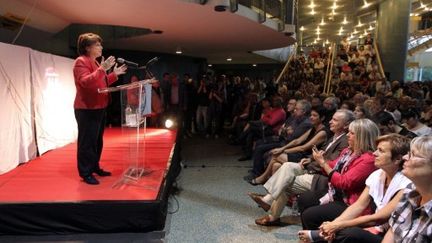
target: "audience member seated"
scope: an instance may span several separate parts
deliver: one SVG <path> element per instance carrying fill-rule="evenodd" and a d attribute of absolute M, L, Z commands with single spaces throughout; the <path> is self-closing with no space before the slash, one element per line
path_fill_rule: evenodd
<path fill-rule="evenodd" d="M 373 118 L 374 121 L 378 126 L 380 130 L 381 135 L 383 135 L 391 133 L 396 133 L 409 138 L 413 138 L 417 136 L 416 134 L 410 131 L 404 127 L 403 126 L 399 126 L 395 121 L 393 116 L 389 112 L 385 111 L 381 111 L 376 114 Z"/>
<path fill-rule="evenodd" d="M 251 180 L 250 183 L 253 185 L 263 184 L 270 176 L 276 172 L 283 163 L 288 162 L 299 162 L 301 159 L 311 155 L 312 149 L 314 145 L 320 148 L 322 144 L 326 142 L 327 138 L 330 136 L 328 128 L 323 125 L 323 120 L 324 122 L 326 112 L 323 107 L 316 107 L 311 110 L 310 120 L 313 126 L 313 127 L 304 134 L 298 138 L 293 140 L 285 146 L 278 148 L 276 148 L 270 151 L 271 158 L 270 162 L 267 167 L 263 174 L 256 178 Z"/>
<path fill-rule="evenodd" d="M 338 108 L 338 100 L 336 97 L 332 96 L 325 98 L 323 102 L 323 105 L 326 110 L 326 118 L 323 123 L 323 124 L 327 126 L 332 118 L 333 115 Z"/>
<path fill-rule="evenodd" d="M 374 153 L 375 159 L 375 166 L 380 169 L 372 173 L 366 181 L 366 186 L 359 198 L 352 204 L 348 207 L 340 202 L 332 202 L 328 204 L 312 207 L 306 210 L 302 216 L 303 224 L 306 230 L 299 231 L 299 238 L 304 242 L 317 241 L 348 242 L 352 243 L 375 242 L 380 243 L 387 229 L 387 221 L 401 198 L 404 189 L 412 182 L 401 173 L 403 163 L 402 156 L 408 152 L 410 139 L 398 134 L 394 133 L 382 136 L 377 139 L 377 149 Z M 361 215 L 363 211 L 367 209 L 370 205 L 374 205 L 375 209 L 375 213 L 370 215 Z"/>
<path fill-rule="evenodd" d="M 410 153 L 404 156 L 405 162 L 403 168 L 402 173 L 413 182 L 406 188 L 400 201 L 393 212 L 389 221 L 390 227 L 385 236 L 382 242 L 387 243 L 393 242 L 414 243 L 432 242 L 432 189 L 431 185 L 432 171 L 432 136 L 415 137 L 411 143 Z"/>
<path fill-rule="evenodd" d="M 279 136 L 267 137 L 256 142 L 255 147 L 253 151 L 253 169 L 249 174 L 243 178 L 248 182 L 255 178 L 264 172 L 264 164 L 262 163 L 265 153 L 276 147 L 280 147 L 298 138 L 311 128 L 312 126 L 308 116 L 310 115 L 311 106 L 309 102 L 305 100 L 301 100 L 296 102 L 296 107 L 292 117 L 286 120 L 285 124 L 280 128 L 279 133 L 278 131 Z"/>
<path fill-rule="evenodd" d="M 342 73 L 340 75 L 340 81 L 343 82 L 351 83 L 353 81 L 352 68 L 345 64 L 342 68 Z"/>
<path fill-rule="evenodd" d="M 269 193 L 264 196 L 252 193 L 248 195 L 266 211 L 271 210 L 271 214 L 256 220 L 256 224 L 267 226 L 276 225 L 280 225 L 280 216 L 289 196 L 298 194 L 312 190 L 324 190 L 328 187 L 326 177 L 321 177 L 317 172 L 315 161 L 308 158 L 296 163 L 288 162 L 283 164 L 279 170 L 263 185 Z M 324 148 L 321 154 L 325 159 L 334 160 L 347 146 L 347 141 L 346 132 L 350 123 L 354 118 L 353 113 L 347 110 L 339 110 L 334 114 L 330 124 L 330 129 L 335 135 Z"/>
<path fill-rule="evenodd" d="M 418 112 L 414 109 L 410 109 L 402 113 L 402 123 L 403 121 L 405 127 L 410 131 L 414 133 L 418 136 L 428 135 L 432 135 L 432 129 L 419 121 L 419 116 Z"/>
<path fill-rule="evenodd" d="M 277 134 L 280 128 L 283 124 L 286 119 L 286 114 L 283 108 L 282 99 L 279 97 L 274 97 L 272 100 L 273 107 L 269 111 L 264 113 L 259 121 L 249 121 L 248 125 L 240 135 L 238 140 L 242 141 L 245 140 L 245 155 L 237 160 L 241 161 L 248 160 L 252 158 L 253 146 L 254 141 L 267 136 L 271 136 Z"/>
<path fill-rule="evenodd" d="M 389 112 L 394 118 L 394 119 L 396 122 L 400 122 L 401 120 L 401 113 L 398 109 L 398 103 L 396 99 L 397 98 L 392 97 L 388 97 L 386 102 L 385 109 L 385 111 Z"/>
<path fill-rule="evenodd" d="M 314 158 L 328 177 L 329 183 L 329 187 L 327 191 L 313 191 L 304 193 L 297 198 L 300 211 L 303 212 L 309 207 L 327 203 L 332 201 L 349 206 L 357 200 L 364 188 L 366 179 L 375 169 L 373 152 L 376 148 L 375 140 L 379 134 L 379 130 L 375 123 L 368 119 L 359 119 L 352 122 L 349 127 L 348 138 L 349 147 L 341 152 L 340 156 L 335 160 L 327 162 L 322 155 L 325 151 L 313 151 Z"/>
<path fill-rule="evenodd" d="M 250 121 L 258 120 L 261 116 L 261 113 L 264 112 L 264 113 L 271 109 L 270 102 L 268 99 L 264 99 L 258 102 L 258 95 L 255 93 L 249 93 L 246 97 L 243 102 L 239 104 L 233 112 L 233 117 L 231 125 L 226 128 L 229 130 L 229 138 L 238 137 L 243 130 L 247 129 L 248 123 Z"/>
<path fill-rule="evenodd" d="M 286 107 L 286 118 L 289 119 L 292 115 L 294 112 L 294 110 L 296 106 L 296 101 L 297 103 L 296 99 L 295 99 L 292 98 L 288 100 Z"/>
<path fill-rule="evenodd" d="M 343 101 L 340 107 L 340 109 L 346 109 L 352 111 L 354 111 L 356 106 L 355 105 L 354 103 L 349 100 L 344 100 L 346 101 Z"/>

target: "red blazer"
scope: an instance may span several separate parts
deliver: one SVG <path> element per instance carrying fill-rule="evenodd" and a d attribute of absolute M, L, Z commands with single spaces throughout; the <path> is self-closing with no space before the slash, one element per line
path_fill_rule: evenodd
<path fill-rule="evenodd" d="M 283 124 L 286 118 L 286 113 L 283 108 L 274 108 L 276 109 L 272 109 L 265 113 L 261 119 L 264 123 L 272 127 L 273 130 L 275 134 L 278 134 L 278 132 L 280 128 Z"/>
<path fill-rule="evenodd" d="M 374 164 L 375 156 L 370 152 L 365 152 L 351 162 L 348 166 L 347 170 L 341 173 L 337 172 L 334 172 L 329 179 L 331 183 L 335 188 L 342 189 L 345 193 L 348 205 L 353 204 L 359 197 L 363 191 L 365 187 L 365 182 L 367 178 L 371 173 L 377 169 Z M 335 166 L 340 156 L 334 160 L 329 162 L 329 166 L 332 168 Z M 349 148 L 347 148 L 342 151 L 340 155 L 344 154 L 344 152 Z"/>
<path fill-rule="evenodd" d="M 114 72 L 107 75 L 103 68 L 95 61 L 84 55 L 81 55 L 75 60 L 73 70 L 76 89 L 77 90 L 75 99 L 74 104 L 74 109 L 99 109 L 106 108 L 108 104 L 109 98 L 109 93 L 98 93 L 98 88 L 105 88 L 117 80 L 117 76 Z"/>

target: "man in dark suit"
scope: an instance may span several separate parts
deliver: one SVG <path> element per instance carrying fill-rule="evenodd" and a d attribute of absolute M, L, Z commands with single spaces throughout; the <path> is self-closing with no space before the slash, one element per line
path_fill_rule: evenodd
<path fill-rule="evenodd" d="M 315 163 L 310 158 L 306 158 L 297 163 L 288 162 L 283 164 L 279 169 L 264 185 L 269 194 L 262 196 L 251 193 L 249 196 L 267 212 L 271 207 L 271 214 L 255 220 L 255 223 L 259 225 L 269 226 L 278 225 L 280 224 L 280 216 L 287 201 L 289 195 L 302 193 L 311 190 L 319 178 L 312 166 Z M 332 120 L 330 122 L 330 129 L 334 134 L 333 138 L 328 141 L 326 145 L 323 147 L 325 152 L 324 155 L 326 159 L 335 159 L 343 149 L 348 146 L 347 138 L 346 134 L 348 130 L 349 123 L 354 120 L 354 114 L 348 110 L 339 110 L 334 113 Z"/>

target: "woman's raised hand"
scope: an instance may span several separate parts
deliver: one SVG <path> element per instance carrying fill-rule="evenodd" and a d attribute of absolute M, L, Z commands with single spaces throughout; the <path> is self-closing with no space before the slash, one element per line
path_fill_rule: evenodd
<path fill-rule="evenodd" d="M 109 56 L 105 61 L 105 59 L 102 55 L 101 65 L 104 70 L 107 71 L 116 64 L 115 57 L 113 56 Z"/>
<path fill-rule="evenodd" d="M 127 68 L 126 64 L 121 65 L 123 66 L 118 67 L 117 62 L 114 67 L 113 72 L 118 76 L 126 73 Z"/>

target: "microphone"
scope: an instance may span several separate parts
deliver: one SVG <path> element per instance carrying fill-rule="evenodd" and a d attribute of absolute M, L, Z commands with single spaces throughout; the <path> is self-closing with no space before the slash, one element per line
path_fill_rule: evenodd
<path fill-rule="evenodd" d="M 145 66 L 151 65 L 152 64 L 158 61 L 159 59 L 159 57 L 155 57 L 153 58 L 147 62 Z"/>
<path fill-rule="evenodd" d="M 122 58 L 117 58 L 117 62 L 121 64 L 125 64 L 131 66 L 139 66 L 139 64 L 134 62 L 129 61 Z"/>

